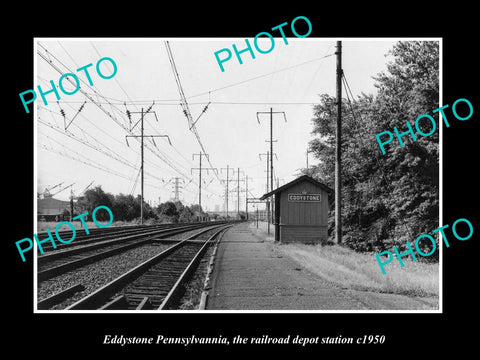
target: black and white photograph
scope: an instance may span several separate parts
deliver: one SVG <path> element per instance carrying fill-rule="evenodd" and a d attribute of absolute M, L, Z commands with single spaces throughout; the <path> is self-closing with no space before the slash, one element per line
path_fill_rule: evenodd
<path fill-rule="evenodd" d="M 405 253 L 408 240 L 439 227 L 440 183 L 438 117 L 415 123 L 418 135 L 406 133 L 389 143 L 376 135 L 395 126 L 405 132 L 407 120 L 439 108 L 441 39 L 314 39 L 265 35 L 252 40 L 212 39 L 36 39 L 38 99 L 36 103 L 37 125 L 37 237 L 41 242 L 36 253 L 38 310 L 341 310 L 428 311 L 440 309 L 439 240 L 416 242 L 417 252 L 395 257 L 393 246 Z M 303 22 L 308 32 L 309 20 L 301 17 L 294 24 Z M 386 257 L 374 256 L 385 251 Z"/>
<path fill-rule="evenodd" d="M 5 29 L 4 90 L 8 112 L 4 134 L 5 211 L 4 276 L 6 351 L 34 351 L 32 356 L 55 358 L 84 357 L 249 356 L 363 357 L 401 353 L 415 358 L 474 348 L 475 332 L 466 326 L 474 321 L 478 226 L 476 206 L 476 125 L 478 114 L 472 11 L 459 3 L 448 9 L 396 3 L 373 10 L 370 4 L 341 4 L 310 6 L 268 5 L 266 11 L 236 3 L 172 11 L 163 5 L 117 4 L 111 8 L 78 4 L 76 10 L 47 4 L 42 11 L 32 6 L 11 14 L 13 21 Z"/>

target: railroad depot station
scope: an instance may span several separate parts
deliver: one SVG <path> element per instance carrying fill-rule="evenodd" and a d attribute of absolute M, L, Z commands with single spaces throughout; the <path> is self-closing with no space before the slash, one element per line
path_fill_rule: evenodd
<path fill-rule="evenodd" d="M 323 243 L 327 241 L 328 236 L 327 232 L 328 228 L 328 214 L 329 206 L 328 195 L 334 192 L 332 189 L 307 175 L 304 175 L 262 196 L 261 200 L 274 196 L 275 211 L 274 216 L 275 240 L 282 242 Z"/>
<path fill-rule="evenodd" d="M 36 43 L 38 62 L 39 93 L 44 103 L 37 101 L 38 133 L 36 225 L 38 233 L 15 242 L 22 262 L 35 261 L 34 311 L 102 311 L 333 310 L 438 310 L 439 302 L 436 262 L 422 264 L 425 275 L 403 289 L 392 288 L 390 275 L 378 279 L 371 267 L 380 273 L 373 249 L 391 243 L 412 216 L 405 211 L 405 219 L 391 221 L 384 203 L 398 183 L 401 195 L 418 187 L 423 192 L 405 206 L 403 196 L 397 196 L 393 205 L 401 209 L 421 201 L 426 223 L 435 220 L 438 190 L 435 138 L 418 124 L 435 102 L 439 46 L 435 41 L 369 41 L 367 53 L 363 43 L 347 39 L 345 46 L 348 76 L 358 97 L 351 90 L 342 66 L 343 40 L 317 39 L 307 42 L 257 37 L 252 41 L 239 39 L 236 44 L 224 39 L 174 41 L 154 39 L 147 41 L 51 41 L 45 38 Z M 416 178 L 391 165 L 392 178 L 374 176 L 384 169 L 383 150 L 390 125 L 380 110 L 390 105 L 388 94 L 398 94 L 400 103 L 424 94 L 414 88 L 403 98 L 399 93 L 412 84 L 397 75 L 413 53 L 428 64 L 415 81 L 427 79 L 430 91 L 413 109 L 423 109 L 414 126 L 425 142 L 404 147 L 401 138 L 410 134 L 415 142 L 414 128 L 397 136 L 405 152 L 404 163 L 423 176 Z M 299 15 L 290 23 L 294 37 L 309 36 L 312 27 L 308 19 Z M 84 70 L 96 63 L 98 92 L 70 70 Z M 387 130 L 376 135 L 381 148 L 374 152 L 365 138 L 373 129 Z M 26 111 L 36 98 L 24 101 L 22 96 L 36 92 L 31 89 L 19 94 Z M 461 98 L 451 106 L 453 112 L 458 101 L 471 109 L 463 121 L 471 117 L 473 105 Z M 420 283 L 423 296 L 413 296 Z M 266 55 L 255 60 L 254 49 Z M 59 98 L 56 85 L 68 97 Z M 254 62 L 240 66 L 251 55 Z M 425 146 L 422 156 L 416 146 Z M 394 62 L 384 60 L 389 53 Z M 274 56 L 267 56 L 277 45 Z"/>

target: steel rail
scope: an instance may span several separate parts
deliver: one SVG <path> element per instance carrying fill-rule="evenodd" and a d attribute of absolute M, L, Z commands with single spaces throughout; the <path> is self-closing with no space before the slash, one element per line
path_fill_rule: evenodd
<path fill-rule="evenodd" d="M 100 232 L 92 233 L 92 229 L 90 229 L 90 234 L 83 234 L 77 237 L 69 243 L 65 243 L 57 242 L 56 252 L 61 251 L 67 248 L 99 242 L 120 236 L 125 236 L 134 235 L 138 233 L 141 233 L 149 229 L 161 231 L 162 230 L 172 230 L 186 226 L 197 226 L 212 225 L 212 223 L 194 223 L 190 224 L 163 224 L 167 226 L 155 225 L 139 227 L 129 230 L 111 229 L 95 229 L 104 231 Z M 54 250 L 53 247 L 49 242 L 41 247 L 45 253 Z M 46 236 L 46 232 L 43 236 L 37 235 L 40 239 L 44 239 Z M 47 255 L 39 255 L 43 257 Z M 60 234 L 63 239 L 62 233 Z"/>
<path fill-rule="evenodd" d="M 128 235 L 112 240 L 95 241 L 95 239 L 92 240 L 94 244 L 85 244 L 85 242 L 74 249 L 60 250 L 37 257 L 37 264 L 43 264 L 50 261 L 72 255 L 108 246 L 127 241 L 142 238 L 146 236 L 151 236 L 158 237 L 158 235 L 174 235 L 186 231 L 187 231 L 210 225 L 206 222 L 205 225 L 192 225 L 171 229 L 159 229 L 145 232 L 138 234 Z"/>
<path fill-rule="evenodd" d="M 56 242 L 56 249 L 49 243 L 42 245 L 42 250 L 45 252 L 50 252 L 57 249 L 59 250 L 75 246 L 97 242 L 120 236 L 125 236 L 132 235 L 143 232 L 148 228 L 151 229 L 164 230 L 171 229 L 171 227 L 161 226 L 156 225 L 148 227 L 146 226 L 126 230 L 120 229 L 89 229 L 89 234 L 83 233 L 79 235 L 77 234 L 83 229 L 77 229 L 76 232 L 77 236 L 69 243 Z M 73 232 L 69 231 L 64 232 L 59 232 L 59 236 L 64 239 L 68 236 L 72 236 Z M 44 239 L 47 237 L 47 233 L 41 234 L 43 235 L 37 234 L 38 239 Z M 54 239 L 58 239 L 54 234 L 52 230 L 52 235 Z M 94 232 L 93 230 L 103 230 Z M 40 252 L 39 248 L 37 252 Z"/>
<path fill-rule="evenodd" d="M 199 263 L 207 249 L 211 244 L 213 239 L 215 239 L 220 233 L 225 232 L 232 226 L 230 225 L 218 230 L 208 239 L 194 257 L 180 276 L 170 291 L 164 299 L 161 304 L 158 308 L 158 310 L 164 310 L 172 306 L 174 302 L 179 298 L 181 294 L 182 286 L 191 276 L 196 269 Z"/>
<path fill-rule="evenodd" d="M 89 310 L 98 309 L 102 307 L 105 308 L 109 298 L 123 288 L 146 272 L 152 267 L 162 260 L 166 258 L 178 249 L 182 247 L 190 240 L 200 235 L 205 232 L 212 230 L 212 228 L 203 229 L 199 232 L 190 236 L 185 239 L 180 241 L 158 254 L 147 260 L 100 288 L 66 308 L 66 310 Z M 121 296 L 109 302 L 111 303 L 121 300 Z M 216 225 L 217 227 L 221 226 L 223 227 L 226 225 Z M 108 308 L 115 308 L 113 305 Z"/>
<path fill-rule="evenodd" d="M 91 245 L 78 249 L 74 249 L 59 253 L 63 256 L 57 256 L 58 254 L 53 254 L 47 255 L 51 261 L 64 257 L 78 254 L 82 252 L 90 251 L 98 248 L 116 244 L 123 242 L 140 239 L 146 236 L 148 238 L 107 250 L 62 264 L 43 270 L 37 272 L 38 282 L 44 281 L 66 272 L 94 262 L 114 255 L 136 247 L 144 245 L 158 238 L 159 232 L 160 231 L 163 236 L 168 236 L 192 230 L 199 228 L 198 224 L 197 226 L 192 226 L 165 230 L 159 230 L 147 233 L 134 235 L 116 240 L 111 240 L 106 243 Z"/>
<path fill-rule="evenodd" d="M 37 303 L 37 310 L 46 310 L 58 304 L 72 296 L 76 293 L 84 290 L 85 289 L 84 285 L 80 284 L 75 285 L 70 287 L 57 293 L 46 298 L 42 300 Z"/>

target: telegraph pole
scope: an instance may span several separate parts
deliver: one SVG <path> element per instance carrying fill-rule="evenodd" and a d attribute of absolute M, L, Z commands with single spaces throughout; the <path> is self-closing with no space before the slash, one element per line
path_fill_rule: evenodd
<path fill-rule="evenodd" d="M 209 155 L 201 152 L 197 154 L 196 153 L 192 155 L 192 159 L 194 159 L 195 155 L 199 156 L 199 168 L 192 168 L 191 171 L 195 170 L 199 170 L 199 205 L 201 209 L 201 190 L 202 174 L 202 170 L 207 170 L 207 174 L 209 169 L 213 170 L 217 170 L 213 168 L 202 168 L 202 156 L 204 156 L 208 159 L 207 160 L 209 159 Z"/>
<path fill-rule="evenodd" d="M 240 168 L 237 168 L 237 215 L 239 218 L 240 204 Z"/>
<path fill-rule="evenodd" d="M 140 207 L 141 211 L 141 223 L 143 226 L 143 212 L 144 192 L 144 122 L 143 120 L 144 116 L 143 111 L 143 107 L 141 110 L 141 203 Z"/>
<path fill-rule="evenodd" d="M 74 207 L 73 198 L 74 200 L 73 192 L 73 188 L 71 188 L 70 205 L 70 222 L 73 222 L 74 212 Z"/>
<path fill-rule="evenodd" d="M 247 222 L 249 220 L 248 209 L 248 180 L 249 178 L 246 174 L 245 176 L 245 181 L 246 187 L 245 194 L 246 192 L 245 198 L 246 196 L 246 218 Z M 250 178 L 251 179 L 253 180 L 254 179 Z"/>
<path fill-rule="evenodd" d="M 279 184 L 280 180 L 282 180 L 284 182 L 285 182 L 284 179 L 277 178 L 279 177 L 276 178 L 276 184 L 278 189 L 280 186 Z"/>
<path fill-rule="evenodd" d="M 273 190 L 273 110 L 274 109 L 270 108 L 270 174 L 271 190 Z M 273 200 L 272 202 L 272 211 L 273 209 Z"/>
<path fill-rule="evenodd" d="M 337 112 L 336 131 L 335 174 L 335 240 L 337 244 L 342 244 L 342 233 L 341 210 L 341 127 L 342 83 L 343 70 L 342 69 L 342 42 L 337 40 L 336 63 L 336 90 Z"/>
<path fill-rule="evenodd" d="M 263 154 L 263 156 L 266 156 L 266 171 L 267 175 L 266 184 L 266 193 L 270 192 L 269 191 L 269 168 L 270 154 L 268 150 L 266 153 L 263 153 L 259 154 L 260 161 Z"/>
<path fill-rule="evenodd" d="M 262 155 L 266 155 L 266 170 L 267 174 L 266 189 L 266 193 L 270 192 L 269 191 L 269 153 L 267 150 L 267 153 L 259 154 L 260 161 Z M 270 234 L 270 201 L 267 197 L 266 203 L 267 215 L 267 233 Z"/>
<path fill-rule="evenodd" d="M 229 182 L 233 180 L 229 179 L 229 172 L 231 168 L 230 169 L 228 164 L 226 168 L 221 168 L 220 171 L 225 170 L 226 170 L 227 174 L 226 185 L 226 206 L 227 220 L 228 218 L 228 212 L 229 214 L 228 205 L 228 187 Z M 224 179 L 223 181 L 225 181 Z"/>
<path fill-rule="evenodd" d="M 266 193 L 267 193 L 273 190 L 273 179 L 271 176 L 271 171 L 272 167 L 270 163 L 272 158 L 272 157 L 269 151 L 266 153 L 259 154 L 260 161 L 262 155 L 266 156 L 266 171 L 267 175 L 266 188 L 267 186 Z M 268 200 L 267 201 L 267 221 L 273 223 L 273 205 L 272 201 Z M 272 202 L 272 214 L 270 214 L 270 205 Z M 275 157 L 278 160 L 276 153 L 274 153 Z"/>
<path fill-rule="evenodd" d="M 244 179 L 240 180 L 240 172 L 241 174 L 240 168 L 237 168 L 237 204 L 237 212 L 239 219 L 240 217 L 240 183 L 241 181 L 245 181 Z M 243 171 L 242 172 L 243 174 Z"/>
<path fill-rule="evenodd" d="M 258 114 L 270 114 L 270 140 L 266 140 L 270 142 L 270 187 L 272 191 L 273 189 L 273 183 L 274 185 L 273 178 L 273 141 L 274 143 L 273 136 L 273 114 L 277 114 L 279 113 L 283 114 L 286 123 L 287 121 L 285 113 L 286 112 L 273 112 L 273 107 L 272 109 L 271 107 L 269 112 L 256 112 L 258 124 L 259 123 L 260 125 L 260 120 L 258 116 Z M 274 210 L 274 198 L 272 195 L 272 214 Z"/>
<path fill-rule="evenodd" d="M 143 213 L 144 191 L 144 137 L 151 137 L 156 147 L 156 145 L 153 139 L 155 137 L 167 137 L 171 146 L 171 142 L 168 135 L 144 135 L 144 116 L 149 113 L 153 113 L 156 116 L 155 112 L 151 110 L 153 103 L 151 107 L 144 112 L 143 106 L 140 112 L 130 112 L 129 110 L 127 114 L 130 118 L 130 114 L 139 113 L 141 114 L 140 120 L 132 127 L 130 129 L 130 133 L 134 129 L 136 125 L 140 122 L 141 135 L 126 135 L 127 146 L 129 146 L 127 138 L 130 137 L 138 138 L 139 136 L 141 139 L 141 197 L 141 201 L 140 208 L 141 212 L 140 217 L 141 224 L 143 225 Z"/>

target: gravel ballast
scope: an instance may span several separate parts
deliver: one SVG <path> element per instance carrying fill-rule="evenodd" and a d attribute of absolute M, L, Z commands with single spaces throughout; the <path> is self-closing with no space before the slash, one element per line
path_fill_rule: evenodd
<path fill-rule="evenodd" d="M 79 283 L 85 286 L 85 290 L 77 293 L 72 297 L 50 309 L 63 309 L 108 283 L 136 266 L 168 248 L 173 245 L 154 243 L 136 248 L 127 251 L 120 254 L 109 257 L 75 270 L 66 273 L 38 284 L 37 295 L 38 293 L 38 301 L 43 299 Z"/>

